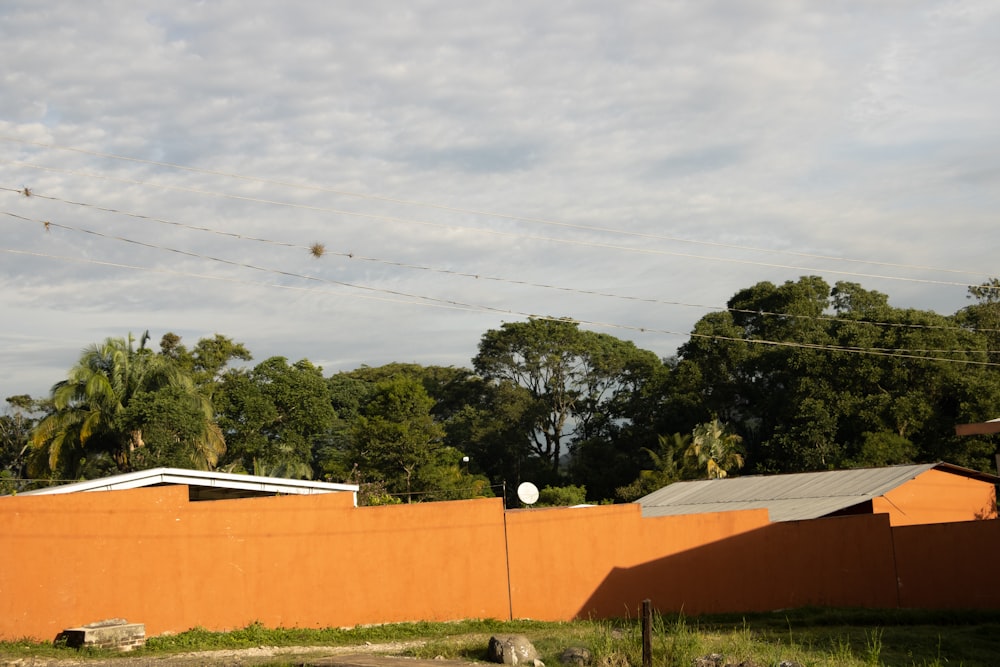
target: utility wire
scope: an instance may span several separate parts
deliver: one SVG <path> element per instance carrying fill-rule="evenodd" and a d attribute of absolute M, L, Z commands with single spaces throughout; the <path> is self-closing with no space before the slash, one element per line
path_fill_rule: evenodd
<path fill-rule="evenodd" d="M 883 262 L 843 257 L 700 240 L 611 228 L 562 222 L 544 218 L 528 217 L 489 211 L 444 205 L 440 204 L 344 190 L 330 187 L 259 177 L 168 162 L 158 161 L 10 137 L 0 136 L 0 140 L 54 150 L 65 151 L 97 157 L 167 168 L 199 174 L 223 177 L 286 188 L 323 192 L 342 196 L 457 213 L 545 225 L 582 231 L 606 233 L 637 238 L 786 255 L 806 258 L 919 270 L 972 275 L 989 276 L 988 272 L 981 272 L 917 265 Z M 33 168 L 43 168 L 35 165 L 24 164 Z M 138 182 L 144 185 L 163 186 Z"/>
<path fill-rule="evenodd" d="M 524 240 L 566 244 L 578 246 L 643 254 L 677 257 L 689 259 L 793 270 L 808 273 L 825 273 L 855 277 L 968 288 L 980 287 L 982 283 L 969 283 L 904 277 L 889 275 L 807 267 L 735 258 L 714 257 L 659 249 L 629 246 L 501 231 L 492 229 L 455 225 L 369 213 L 226 193 L 183 186 L 161 184 L 131 179 L 7 160 L 0 160 L 3 163 L 69 175 L 79 175 L 118 182 L 243 201 L 382 221 L 407 225 L 419 225 L 451 231 L 471 232 Z M 986 277 L 986 272 L 969 272 L 925 267 L 930 269 Z"/>
<path fill-rule="evenodd" d="M 193 252 L 106 234 L 93 230 L 44 221 L 36 220 L 7 211 L 0 211 L 4 215 L 27 222 L 40 223 L 47 229 L 55 228 L 78 232 L 103 238 L 116 240 L 131 244 L 225 264 L 235 267 L 270 273 L 305 280 L 331 284 L 354 289 L 377 292 L 414 299 L 423 300 L 477 310 L 493 310 L 504 313 L 509 312 L 502 309 L 493 309 L 487 306 L 475 306 L 451 300 L 406 293 L 399 291 L 372 287 L 292 272 L 280 269 L 273 269 Z"/>
<path fill-rule="evenodd" d="M 625 325 L 609 322 L 571 318 L 571 322 L 595 327 L 627 330 L 644 333 L 653 333 L 760 345 L 829 351 L 955 363 L 978 366 L 1000 367 L 1000 362 L 995 362 L 927 356 L 919 353 L 942 354 L 982 354 L 981 350 L 917 350 L 826 345 L 757 339 L 748 339 L 694 332 L 687 334 L 669 330 Z M 418 300 L 406 302 L 415 305 L 430 305 L 460 309 L 499 313 L 535 319 L 567 322 L 567 318 L 523 312 L 404 293 L 397 291 L 358 285 L 240 263 L 118 237 L 110 237 L 102 233 L 89 230 L 80 230 L 46 221 L 35 220 L 6 211 L 0 213 L 20 220 L 114 239 L 198 258 L 221 262 L 235 266 L 313 281 L 328 283 L 374 292 L 406 297 Z M 4 248 L 0 248 L 4 252 L 63 260 L 85 262 L 143 271 L 152 270 L 147 267 L 96 261 L 82 258 L 69 258 Z M 208 276 L 161 269 L 152 269 L 155 271 L 199 278 L 220 279 L 216 276 Z M 235 281 L 223 278 L 232 282 L 261 285 L 250 281 Z M 279 286 L 288 289 L 293 287 Z"/>
<path fill-rule="evenodd" d="M 618 294 L 543 283 L 539 283 L 415 264 L 361 255 L 353 252 L 331 250 L 324 248 L 322 254 L 338 256 L 349 259 L 414 270 L 419 270 L 480 280 L 593 296 L 660 305 L 679 306 L 713 311 L 807 320 L 860 323 L 886 327 L 988 332 L 1000 331 L 996 329 L 969 329 L 953 326 L 871 321 L 820 315 L 816 316 L 724 307 Z M 19 194 L 23 196 L 47 200 L 156 223 L 243 240 L 258 242 L 271 245 L 313 251 L 315 247 L 224 231 L 208 227 L 187 224 L 156 217 L 38 193 L 27 188 L 13 188 L 0 186 L 0 190 Z M 73 228 L 59 225 L 67 229 Z"/>

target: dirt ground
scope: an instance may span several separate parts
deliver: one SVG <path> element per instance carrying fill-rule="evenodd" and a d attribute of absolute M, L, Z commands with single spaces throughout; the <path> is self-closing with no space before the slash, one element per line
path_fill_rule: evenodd
<path fill-rule="evenodd" d="M 218 650 L 155 656 L 130 656 L 126 653 L 109 659 L 35 657 L 29 658 L 6 658 L 0 655 L 0 667 L 197 667 L 239 667 L 268 664 L 283 663 L 308 666 L 315 665 L 350 667 L 373 667 L 377 665 L 392 667 L 399 663 L 419 667 L 428 661 L 392 657 L 409 648 L 421 645 L 422 641 L 412 641 L 352 646 L 257 647 L 248 649 Z M 370 656 L 370 659 L 353 659 L 361 656 Z M 454 661 L 434 663 L 443 666 Z"/>

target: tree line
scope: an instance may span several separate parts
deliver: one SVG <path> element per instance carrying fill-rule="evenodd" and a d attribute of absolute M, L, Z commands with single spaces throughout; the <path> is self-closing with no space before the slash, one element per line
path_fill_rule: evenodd
<path fill-rule="evenodd" d="M 293 362 L 279 355 L 256 363 L 246 346 L 220 334 L 188 345 L 173 333 L 164 334 L 155 350 L 149 336 L 114 338 L 89 346 L 47 397 L 12 396 L 0 421 L 0 493 L 59 480 L 75 480 L 164 466 L 359 483 L 364 503 L 442 500 L 506 494 L 510 503 L 518 482 L 531 481 L 543 488 L 542 503 L 630 501 L 671 482 L 684 479 L 875 466 L 943 460 L 984 471 L 994 471 L 996 443 L 990 436 L 957 437 L 954 425 L 1000 417 L 1000 281 L 995 279 L 969 290 L 970 304 L 952 315 L 889 306 L 887 295 L 845 281 L 831 286 L 819 277 L 808 276 L 779 285 L 764 281 L 734 294 L 725 309 L 702 317 L 675 356 L 665 359 L 614 336 L 588 331 L 569 319 L 532 319 L 504 324 L 483 334 L 470 368 L 395 363 L 329 375 L 306 359 Z"/>

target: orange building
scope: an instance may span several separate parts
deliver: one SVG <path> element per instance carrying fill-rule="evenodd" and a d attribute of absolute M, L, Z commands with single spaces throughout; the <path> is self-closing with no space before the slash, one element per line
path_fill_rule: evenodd
<path fill-rule="evenodd" d="M 1000 483 L 1000 477 L 945 463 L 934 463 L 875 468 L 676 482 L 637 500 L 646 517 L 671 516 L 752 509 L 767 510 L 772 522 L 795 521 L 860 514 L 887 514 L 893 526 L 950 522 L 997 518 L 996 485 Z"/>

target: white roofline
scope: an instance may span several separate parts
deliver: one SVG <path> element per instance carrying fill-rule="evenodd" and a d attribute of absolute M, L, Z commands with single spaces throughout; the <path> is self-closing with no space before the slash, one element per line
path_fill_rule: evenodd
<path fill-rule="evenodd" d="M 303 495 L 339 492 L 352 492 L 355 496 L 359 490 L 359 485 L 313 481 L 172 468 L 157 468 L 108 477 L 23 492 L 18 495 L 43 495 L 131 489 L 166 484 L 223 488 L 270 493 Z"/>

